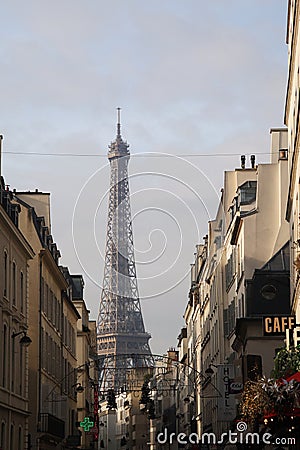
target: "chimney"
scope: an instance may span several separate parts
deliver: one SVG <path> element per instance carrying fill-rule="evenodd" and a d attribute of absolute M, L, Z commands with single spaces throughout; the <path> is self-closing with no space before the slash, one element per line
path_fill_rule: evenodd
<path fill-rule="evenodd" d="M 255 155 L 251 155 L 250 158 L 251 164 L 251 168 L 254 169 L 255 167 Z"/>
<path fill-rule="evenodd" d="M 270 129 L 271 139 L 271 143 L 270 147 L 271 153 L 271 163 L 278 163 L 278 160 L 287 160 L 288 158 L 288 129 L 286 128 L 272 128 Z"/>
<path fill-rule="evenodd" d="M 246 159 L 245 155 L 242 155 L 241 158 L 241 168 L 244 169 L 245 169 L 245 163 Z"/>

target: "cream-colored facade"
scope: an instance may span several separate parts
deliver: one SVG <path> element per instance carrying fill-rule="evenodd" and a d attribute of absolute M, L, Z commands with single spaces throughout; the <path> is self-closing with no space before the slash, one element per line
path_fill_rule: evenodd
<path fill-rule="evenodd" d="M 288 146 L 287 144 L 289 159 L 289 187 L 286 216 L 290 226 L 291 244 L 290 250 L 291 252 L 291 296 L 292 310 L 297 319 L 297 323 L 300 323 L 300 279 L 299 277 L 300 265 L 300 186 L 299 129 L 298 125 L 300 112 L 299 107 L 300 103 L 299 99 L 300 93 L 300 35 L 299 31 L 300 9 L 300 5 L 298 0 L 289 0 L 288 5 L 287 35 L 288 55 L 288 81 L 286 94 L 285 117 L 285 123 L 288 128 Z"/>
<path fill-rule="evenodd" d="M 288 178 L 287 129 L 271 129 L 271 163 L 256 165 L 253 157 L 251 163 L 233 171 L 225 172 L 224 185 L 218 210 L 215 219 L 209 223 L 208 234 L 202 245 L 198 245 L 191 271 L 192 275 L 189 299 L 184 316 L 187 330 L 186 345 L 186 363 L 200 373 L 195 388 L 196 410 L 190 414 L 190 427 L 196 428 L 198 434 L 213 431 L 220 436 L 222 432 L 230 427 L 237 414 L 237 396 L 232 394 L 226 407 L 222 403 L 222 390 L 221 375 L 224 370 L 230 372 L 230 378 L 241 381 L 241 367 L 249 357 L 262 362 L 262 372 L 266 375 L 270 375 L 275 354 L 275 349 L 283 345 L 283 337 L 264 337 L 262 330 L 262 316 L 269 314 L 290 314 L 288 285 L 284 292 L 276 288 L 276 277 L 288 284 L 288 255 L 289 227 L 285 219 L 285 209 L 287 194 Z M 272 280 L 261 286 L 261 291 L 272 289 L 272 303 L 267 297 L 254 295 L 258 280 Z M 276 276 L 271 268 L 276 266 Z M 192 422 L 192 418 L 196 419 L 196 427 Z"/>
<path fill-rule="evenodd" d="M 19 225 L 22 232 L 34 250 L 35 256 L 29 263 L 29 323 L 28 332 L 31 336 L 32 343 L 29 349 L 29 405 L 30 409 L 29 426 L 29 432 L 31 439 L 32 449 L 43 450 L 64 448 L 70 438 L 78 433 L 76 426 L 77 417 L 76 390 L 77 377 L 76 370 L 77 365 L 76 344 L 77 321 L 80 317 L 73 303 L 69 285 L 59 265 L 60 253 L 52 238 L 50 226 L 49 194 L 37 192 L 15 193 L 15 201 L 20 207 Z"/>
<path fill-rule="evenodd" d="M 95 390 L 96 388 L 96 398 L 98 390 L 97 368 L 95 361 L 97 348 L 96 347 L 96 321 L 89 321 L 89 311 L 83 298 L 84 281 L 82 275 L 70 275 L 70 284 L 72 287 L 72 301 L 79 314 L 80 318 L 77 322 L 77 336 L 76 338 L 77 366 L 78 364 L 76 389 L 77 393 L 77 420 L 79 423 L 84 421 L 85 417 L 94 417 L 94 410 Z M 94 442 L 95 436 L 87 433 L 81 428 L 81 449 L 91 448 Z"/>
<path fill-rule="evenodd" d="M 30 413 L 28 402 L 28 348 L 22 345 L 22 338 L 28 330 L 28 261 L 34 257 L 34 252 L 20 231 L 18 225 L 19 207 L 12 203 L 12 193 L 5 187 L 3 177 L 0 182 L 0 307 L 0 446 L 0 450 L 23 450 L 28 448 L 29 439 L 28 420 Z"/>

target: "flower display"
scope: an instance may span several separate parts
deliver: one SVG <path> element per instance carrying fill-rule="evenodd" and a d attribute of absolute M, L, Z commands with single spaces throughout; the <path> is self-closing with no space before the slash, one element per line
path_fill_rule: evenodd
<path fill-rule="evenodd" d="M 256 420 L 269 415 L 273 415 L 282 418 L 290 414 L 295 414 L 295 408 L 299 408 L 300 390 L 300 382 L 292 378 L 287 380 L 283 378 L 276 380 L 264 377 L 256 381 L 248 381 L 245 385 L 240 405 L 240 412 L 242 417 L 246 420 L 253 423 Z"/>

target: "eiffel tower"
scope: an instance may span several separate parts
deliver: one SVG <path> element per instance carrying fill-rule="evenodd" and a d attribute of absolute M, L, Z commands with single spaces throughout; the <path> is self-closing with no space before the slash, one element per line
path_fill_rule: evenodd
<path fill-rule="evenodd" d="M 108 157 L 110 164 L 110 184 L 104 274 L 97 326 L 97 344 L 100 375 L 99 380 L 100 390 L 113 389 L 117 392 L 126 389 L 126 380 L 129 369 L 152 366 L 152 359 L 150 347 L 148 342 L 151 336 L 145 330 L 141 309 L 137 285 L 133 238 L 130 203 L 130 197 L 128 177 L 128 163 L 130 158 L 129 145 L 121 138 L 120 108 L 116 108 L 118 112 L 117 133 L 116 139 L 109 145 Z"/>

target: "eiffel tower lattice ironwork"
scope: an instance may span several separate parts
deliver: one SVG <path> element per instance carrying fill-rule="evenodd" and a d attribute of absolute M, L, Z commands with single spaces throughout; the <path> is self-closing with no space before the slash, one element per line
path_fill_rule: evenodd
<path fill-rule="evenodd" d="M 145 367 L 152 366 L 152 359 L 150 347 L 148 342 L 151 336 L 145 332 L 138 291 L 136 273 L 131 215 L 128 175 L 128 164 L 130 156 L 129 145 L 121 138 L 120 107 L 118 110 L 117 137 L 109 146 L 108 157 L 110 164 L 110 183 L 107 230 L 104 274 L 97 327 L 97 343 L 100 374 L 100 390 L 114 389 L 118 391 L 126 388 L 126 374 L 130 368 Z"/>

